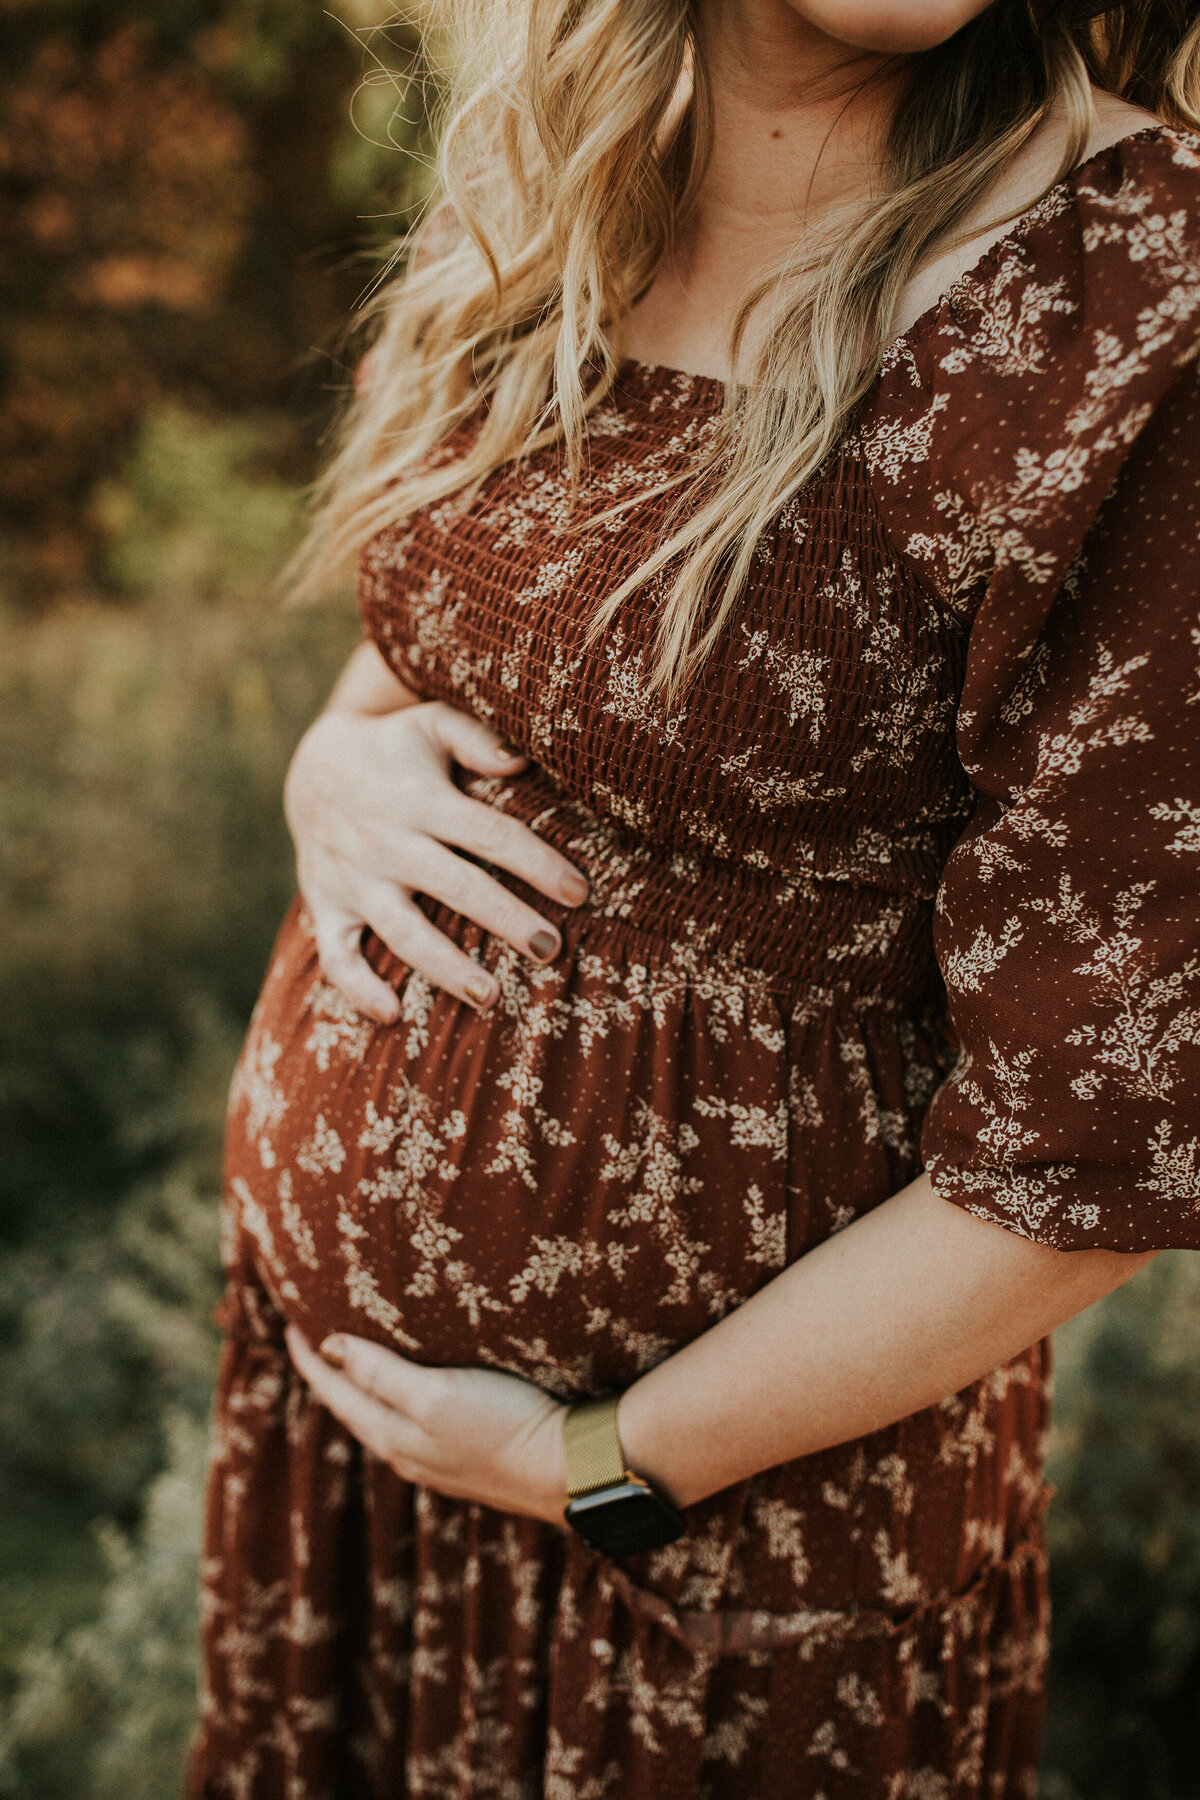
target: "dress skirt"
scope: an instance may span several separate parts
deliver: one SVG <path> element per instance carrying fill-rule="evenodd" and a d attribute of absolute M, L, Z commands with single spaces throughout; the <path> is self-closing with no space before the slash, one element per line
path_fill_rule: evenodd
<path fill-rule="evenodd" d="M 698 1800 L 1033 1800 L 1048 1636 L 1041 1449 L 1046 1419 L 1047 1345 L 894 1427 L 763 1473 L 690 1509 L 684 1539 L 616 1562 L 588 1550 L 570 1531 L 415 1490 L 362 1450 L 311 1396 L 291 1366 L 281 1334 L 290 1317 L 315 1341 L 338 1329 L 371 1337 L 431 1364 L 480 1364 L 517 1372 L 564 1398 L 621 1388 L 911 1177 L 921 1113 L 950 1059 L 940 1008 L 905 1003 L 903 956 L 893 956 L 897 992 L 816 988 L 800 955 L 786 984 L 747 963 L 718 907 L 707 945 L 672 939 L 673 875 L 660 865 L 639 871 L 636 907 L 622 906 L 632 881 L 603 832 L 574 815 L 571 853 L 593 876 L 593 898 L 579 915 L 550 910 L 566 939 L 561 957 L 543 970 L 441 909 L 432 918 L 498 975 L 503 997 L 481 1017 L 371 945 L 373 966 L 400 985 L 401 1018 L 375 1027 L 321 979 L 305 914 L 297 905 L 286 921 L 233 1085 L 224 1250 L 230 1275 L 206 1553 L 206 1695 L 192 1800 L 480 1800 Z"/>

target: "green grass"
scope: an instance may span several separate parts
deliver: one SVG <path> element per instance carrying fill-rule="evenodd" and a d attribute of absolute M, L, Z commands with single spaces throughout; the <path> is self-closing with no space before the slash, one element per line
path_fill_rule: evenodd
<path fill-rule="evenodd" d="M 55 1636 L 89 1620 L 99 1611 L 110 1571 L 98 1535 L 81 1527 L 73 1512 L 60 1512 L 44 1500 L 40 1506 L 23 1508 L 16 1502 L 0 1513 L 0 1688 L 9 1698 L 18 1680 L 20 1656 L 52 1620 Z"/>
<path fill-rule="evenodd" d="M 29 1800 L 155 1800 L 178 1792 L 178 1768 L 194 1712 L 196 1559 L 205 1426 L 217 1343 L 210 1312 L 219 1292 L 216 1228 L 222 1120 L 229 1073 L 294 876 L 279 795 L 287 757 L 358 632 L 348 609 L 304 612 L 283 607 L 269 585 L 298 529 L 298 494 L 263 474 L 277 426 L 188 415 L 174 407 L 152 411 L 121 475 L 100 492 L 111 591 L 39 617 L 0 613 L 0 1300 L 0 1699 L 0 1791 Z"/>

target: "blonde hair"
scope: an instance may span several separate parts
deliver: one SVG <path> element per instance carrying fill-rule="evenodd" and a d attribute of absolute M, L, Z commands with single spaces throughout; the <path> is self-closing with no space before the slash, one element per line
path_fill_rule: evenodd
<path fill-rule="evenodd" d="M 711 126 L 706 72 L 692 0 L 438 0 L 457 74 L 440 143 L 435 201 L 365 310 L 375 332 L 368 378 L 350 401 L 316 497 L 311 529 L 290 574 L 302 590 L 322 587 L 372 535 L 544 446 L 560 442 L 573 484 L 582 468 L 589 415 L 611 389 L 620 357 L 621 327 L 693 206 L 708 156 Z M 1069 126 L 1058 181 L 1081 159 L 1091 127 L 1093 82 L 1176 124 L 1200 123 L 1200 5 L 1194 0 L 1135 0 L 1105 9 L 1081 0 L 999 0 L 945 44 L 917 59 L 886 139 L 887 191 L 838 221 L 837 235 L 797 251 L 747 294 L 732 331 L 735 362 L 752 312 L 767 303 L 771 316 L 744 383 L 730 383 L 710 444 L 689 473 L 663 485 L 679 488 L 659 545 L 596 609 L 591 631 L 601 633 L 635 589 L 663 577 L 654 684 L 674 694 L 708 656 L 745 581 L 760 535 L 837 444 L 877 374 L 897 300 L 916 270 L 957 231 L 1053 104 L 1063 105 Z M 457 425 L 480 413 L 459 454 L 432 455 Z"/>

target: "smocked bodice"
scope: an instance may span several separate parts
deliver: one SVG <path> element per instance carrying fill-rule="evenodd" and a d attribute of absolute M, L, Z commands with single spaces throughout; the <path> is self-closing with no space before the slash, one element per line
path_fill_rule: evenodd
<path fill-rule="evenodd" d="M 627 365 L 592 423 L 580 497 L 570 506 L 560 450 L 553 447 L 496 473 L 470 502 L 437 506 L 374 540 L 363 557 L 360 588 L 366 623 L 402 678 L 425 697 L 443 699 L 488 720 L 533 758 L 535 769 L 503 788 L 502 804 L 553 837 L 601 837 L 594 861 L 598 912 L 611 916 L 613 858 L 624 870 L 615 907 L 631 925 L 740 952 L 772 979 L 862 990 L 914 991 L 931 970 L 928 910 L 948 847 L 961 828 L 970 799 L 953 747 L 954 708 L 962 677 L 962 620 L 933 601 L 890 545 L 861 453 L 850 440 L 786 510 L 763 544 L 718 648 L 678 703 L 667 707 L 648 684 L 662 590 L 636 592 L 598 641 L 586 642 L 595 607 L 656 544 L 670 501 L 656 495 L 615 519 L 593 523 L 613 501 L 648 491 L 698 453 L 721 405 L 718 383 L 637 363 Z M 502 784 L 475 784 L 495 803 Z"/>

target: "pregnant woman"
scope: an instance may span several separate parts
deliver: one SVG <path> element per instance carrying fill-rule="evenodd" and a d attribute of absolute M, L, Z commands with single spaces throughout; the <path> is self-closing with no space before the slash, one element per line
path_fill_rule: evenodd
<path fill-rule="evenodd" d="M 407 269 L 390 282 L 303 566 L 309 584 L 356 552 L 366 637 L 297 755 L 287 787 L 303 893 L 284 925 L 232 1090 L 224 1245 L 229 1280 L 205 1563 L 206 1688 L 193 1800 L 1032 1800 L 1048 1639 L 1042 1465 L 1051 1331 L 1170 1246 L 1200 1247 L 1200 908 L 1200 135 L 1200 7 L 1191 0 L 488 0 L 464 16 L 461 102 L 442 138 L 442 190 Z"/>

